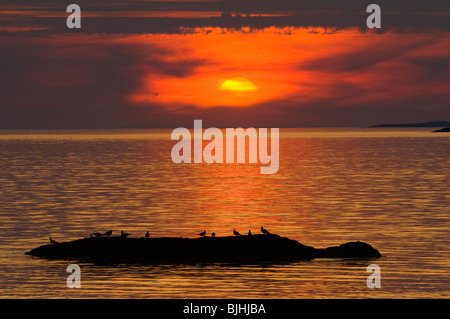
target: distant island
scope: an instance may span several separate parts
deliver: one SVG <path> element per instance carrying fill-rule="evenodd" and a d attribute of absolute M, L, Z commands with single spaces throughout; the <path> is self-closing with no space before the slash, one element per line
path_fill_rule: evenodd
<path fill-rule="evenodd" d="M 445 127 L 447 128 L 437 129 L 439 130 L 435 130 L 432 132 L 450 132 L 450 127 Z"/>
<path fill-rule="evenodd" d="M 446 121 L 433 121 L 433 122 L 413 123 L 393 124 L 381 124 L 370 126 L 372 128 L 394 127 L 450 127 L 450 122 Z"/>

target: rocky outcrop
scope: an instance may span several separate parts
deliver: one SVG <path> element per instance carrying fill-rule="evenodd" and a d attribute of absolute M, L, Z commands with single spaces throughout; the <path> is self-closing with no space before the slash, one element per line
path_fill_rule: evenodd
<path fill-rule="evenodd" d="M 272 234 L 264 235 L 218 237 L 184 238 L 169 237 L 153 238 L 130 238 L 110 237 L 88 238 L 37 247 L 26 253 L 33 256 L 51 258 L 113 263 L 189 263 L 212 262 L 249 263 L 258 262 L 280 262 L 320 258 L 364 258 L 381 257 L 380 253 L 370 245 L 362 242 L 351 242 L 339 246 L 320 249 L 304 245 L 292 239 Z"/>
<path fill-rule="evenodd" d="M 447 128 L 437 129 L 439 130 L 435 130 L 432 132 L 450 132 L 450 127 L 445 127 Z"/>

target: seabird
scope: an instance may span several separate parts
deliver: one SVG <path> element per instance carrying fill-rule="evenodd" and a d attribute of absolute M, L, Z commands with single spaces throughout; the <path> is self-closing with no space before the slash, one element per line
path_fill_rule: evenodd
<path fill-rule="evenodd" d="M 206 231 L 204 231 L 198 234 L 198 235 L 203 237 L 204 236 L 206 235 Z"/>
<path fill-rule="evenodd" d="M 214 231 L 211 235 L 211 237 L 216 237 L 214 236 L 216 235 Z"/>
<path fill-rule="evenodd" d="M 149 238 L 150 236 L 149 231 L 147 231 L 145 235 L 145 238 Z"/>
<path fill-rule="evenodd" d="M 269 231 L 268 231 L 261 226 L 261 232 L 264 234 L 270 234 Z"/>
<path fill-rule="evenodd" d="M 234 235 L 237 236 L 241 236 L 241 234 L 234 229 L 233 232 Z"/>
<path fill-rule="evenodd" d="M 90 234 L 93 235 L 96 237 L 100 237 L 104 234 L 98 233 L 100 232 L 97 232 Z"/>
<path fill-rule="evenodd" d="M 251 236 L 252 234 L 250 229 L 248 232 L 248 236 Z"/>
<path fill-rule="evenodd" d="M 112 234 L 112 230 L 110 230 L 106 232 L 105 231 L 104 236 L 108 236 L 108 237 Z"/>
<path fill-rule="evenodd" d="M 49 239 L 52 244 L 60 244 L 58 242 L 54 240 L 50 237 Z"/>
<path fill-rule="evenodd" d="M 125 233 L 122 231 L 121 232 L 121 236 L 120 237 L 124 238 L 130 235 L 131 234 Z"/>

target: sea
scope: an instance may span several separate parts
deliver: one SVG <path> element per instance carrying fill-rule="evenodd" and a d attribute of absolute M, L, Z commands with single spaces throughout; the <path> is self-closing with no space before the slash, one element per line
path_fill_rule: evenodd
<path fill-rule="evenodd" d="M 430 128 L 280 128 L 279 143 L 279 171 L 275 174 L 260 174 L 261 163 L 173 163 L 170 152 L 177 141 L 171 140 L 171 129 L 96 130 L 0 130 L 0 299 L 56 298 L 123 299 L 322 299 L 423 298 L 438 299 L 450 297 L 450 133 L 432 133 Z M 258 235 L 261 226 L 271 232 L 317 248 L 336 246 L 352 241 L 363 241 L 377 249 L 383 257 L 371 259 L 317 259 L 293 262 L 249 264 L 210 263 L 192 264 L 126 264 L 104 265 L 74 260 L 43 259 L 24 254 L 35 247 L 50 244 L 49 237 L 61 242 L 90 237 L 91 233 L 112 230 L 115 237 L 125 230 L 132 237 L 143 237 L 148 230 L 151 237 L 179 237 L 196 238 L 201 231 L 229 237 L 235 229 L 245 235 L 249 230 Z M 74 263 L 80 266 L 80 288 L 69 288 L 67 266 Z M 368 287 L 368 277 L 372 274 L 369 265 L 379 265 L 379 287 Z"/>

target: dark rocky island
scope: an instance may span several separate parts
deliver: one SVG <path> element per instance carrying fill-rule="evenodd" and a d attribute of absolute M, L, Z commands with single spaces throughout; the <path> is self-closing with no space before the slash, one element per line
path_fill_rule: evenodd
<path fill-rule="evenodd" d="M 435 130 L 432 132 L 450 132 L 450 127 L 445 127 L 447 128 L 437 129 L 439 130 Z"/>
<path fill-rule="evenodd" d="M 110 237 L 88 238 L 66 242 L 46 245 L 33 249 L 25 254 L 40 257 L 47 258 L 77 260 L 104 263 L 149 263 L 153 264 L 176 263 L 184 263 L 223 262 L 236 263 L 285 262 L 318 258 L 372 258 L 381 257 L 380 253 L 370 245 L 362 242 L 350 242 L 339 246 L 319 249 L 304 245 L 294 240 L 273 234 L 262 235 L 242 236 L 187 238 L 166 237 L 156 238 L 132 238 Z"/>
<path fill-rule="evenodd" d="M 380 128 L 399 127 L 414 127 L 418 128 L 423 127 L 441 127 L 450 126 L 450 122 L 446 121 L 436 121 L 432 122 L 414 123 L 390 124 L 380 124 L 371 126 L 369 127 L 376 128 Z"/>

